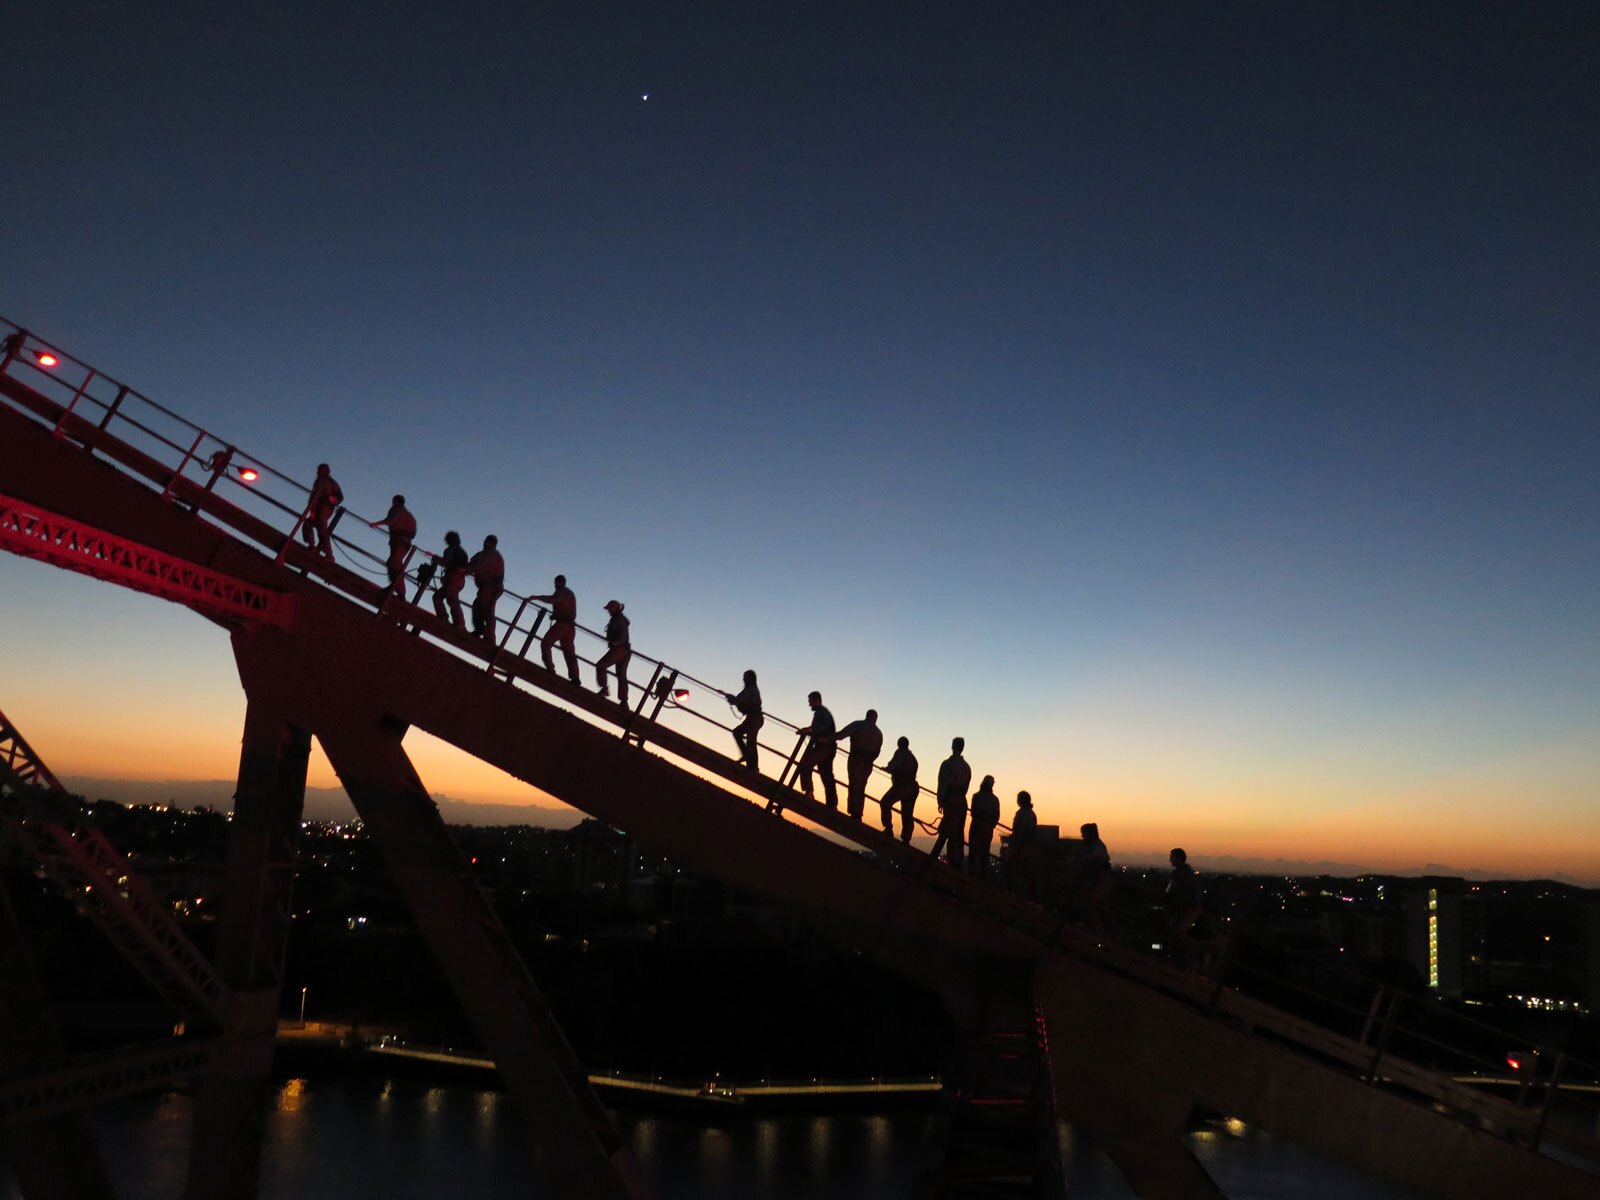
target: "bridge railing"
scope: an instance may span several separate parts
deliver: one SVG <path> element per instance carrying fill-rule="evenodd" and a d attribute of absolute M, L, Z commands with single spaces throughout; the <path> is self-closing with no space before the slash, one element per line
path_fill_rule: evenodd
<path fill-rule="evenodd" d="M 293 522 L 305 508 L 309 492 L 305 486 L 170 409 L 0 317 L 0 374 L 10 375 L 65 410 L 53 430 L 60 437 L 70 416 L 83 420 L 171 469 L 168 491 L 177 478 L 187 478 L 261 520 L 274 525 Z M 129 476 L 148 486 L 150 481 Z"/>
<path fill-rule="evenodd" d="M 171 470 L 167 491 L 179 477 L 187 479 L 292 538 L 302 533 L 311 488 L 296 478 L 12 322 L 0 316 L 0 374 L 11 375 L 65 410 L 54 430 L 61 437 L 69 416 L 86 421 Z M 730 717 L 724 688 L 636 648 L 628 665 L 633 713 L 674 724 L 704 744 L 712 728 L 727 738 L 711 748 L 731 757 L 732 731 L 743 717 Z M 532 665 L 541 662 L 538 642 L 553 621 L 549 607 L 507 588 L 497 606 L 495 651 Z M 345 566 L 387 584 L 387 533 L 372 529 L 372 519 L 343 504 L 330 522 L 333 545 Z M 782 762 L 779 783 L 794 783 L 805 741 L 800 725 L 770 710 L 763 710 L 765 739 L 757 744 L 768 762 Z M 577 658 L 589 680 L 609 646 L 602 631 L 577 623 Z M 405 561 L 405 597 L 410 604 L 426 605 L 433 585 L 420 583 L 418 569 L 435 555 L 414 545 Z M 937 822 L 918 817 L 914 824 L 924 832 L 934 832 Z M 873 766 L 881 786 L 888 773 L 881 761 Z M 933 797 L 932 790 L 919 784 L 918 797 Z M 263 544 L 262 549 L 277 555 L 281 547 Z M 848 782 L 835 776 L 835 786 L 846 790 Z M 774 734 L 787 740 L 774 745 Z"/>
<path fill-rule="evenodd" d="M 1600 1145 L 1600 1068 L 1563 1049 L 1499 1027 L 1449 1007 L 1428 996 L 1380 986 L 1375 993 L 1363 1027 L 1363 1040 L 1374 1046 L 1371 1076 L 1381 1079 L 1388 1061 L 1417 1063 L 1475 1084 L 1496 1089 L 1503 1098 L 1538 1115 L 1527 1137 L 1535 1148 L 1544 1140 L 1593 1153 Z"/>
<path fill-rule="evenodd" d="M 1211 1003 L 1224 1003 L 1221 981 L 1230 989 L 1269 1004 L 1276 1010 L 1300 1016 L 1346 1040 L 1342 1047 L 1329 1047 L 1339 1059 L 1369 1082 L 1409 1088 L 1417 1066 L 1489 1090 L 1524 1112 L 1528 1120 L 1520 1135 L 1536 1148 L 1544 1137 L 1592 1156 L 1600 1147 L 1600 1068 L 1551 1045 L 1509 1031 L 1451 1007 L 1437 998 L 1384 984 L 1374 986 L 1364 1008 L 1319 988 L 1227 959 L 1220 966 Z"/>

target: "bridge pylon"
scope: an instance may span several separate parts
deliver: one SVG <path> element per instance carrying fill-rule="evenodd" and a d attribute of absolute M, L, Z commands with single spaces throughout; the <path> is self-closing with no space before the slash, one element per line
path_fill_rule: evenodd
<path fill-rule="evenodd" d="M 310 735 L 257 704 L 247 702 L 233 819 L 230 825 L 223 901 L 216 955 L 218 970 L 237 998 L 223 1029 L 223 1044 L 199 1084 L 185 1195 L 188 1200 L 251 1200 L 256 1195 L 266 1118 L 271 1104 L 272 1057 L 282 997 L 283 969 L 292 917 L 295 852 L 303 810 Z"/>

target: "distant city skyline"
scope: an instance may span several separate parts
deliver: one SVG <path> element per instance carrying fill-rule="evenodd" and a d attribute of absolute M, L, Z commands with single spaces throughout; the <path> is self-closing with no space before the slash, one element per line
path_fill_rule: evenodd
<path fill-rule="evenodd" d="M 1469 864 L 1425 862 L 1379 868 L 1366 863 L 1287 857 L 1261 857 L 1214 854 L 1196 857 L 1194 865 L 1204 873 L 1355 876 L 1359 875 L 1452 876 L 1478 880 L 1526 877 Z M 129 780 L 65 775 L 63 785 L 91 801 L 108 800 L 131 805 L 175 804 L 180 807 L 212 806 L 219 811 L 230 811 L 232 780 Z M 485 827 L 524 824 L 553 829 L 567 829 L 586 819 L 585 813 L 550 799 L 545 802 L 468 800 L 434 791 L 433 796 L 446 823 Z M 344 821 L 358 818 L 342 788 L 336 785 L 307 787 L 305 814 L 308 821 Z M 1115 866 L 1167 868 L 1170 846 L 1117 846 Z M 1567 883 L 1593 886 L 1595 881 L 1558 872 L 1548 878 Z M 918 834 L 915 845 L 931 845 L 931 836 Z M 1062 828 L 1061 837 L 1077 837 L 1075 828 Z"/>
<path fill-rule="evenodd" d="M 888 738 L 910 736 L 927 784 L 956 734 L 1005 800 L 1027 788 L 1046 823 L 1098 821 L 1112 849 L 1184 845 L 1195 856 L 1366 863 L 1381 871 L 1439 863 L 1600 883 L 1600 574 L 1595 446 L 1600 445 L 1599 10 L 1583 6 L 1056 6 L 642 7 L 561 11 L 393 4 L 377 16 L 293 2 L 249 13 L 188 4 L 141 10 L 69 2 L 14 13 L 9 61 L 0 100 L 23 119 L 0 181 L 7 236 L 0 312 L 303 480 L 330 461 L 352 507 L 373 517 L 403 491 L 431 548 L 448 528 L 499 535 L 517 591 L 568 575 L 589 624 L 613 595 L 627 602 L 637 645 L 729 688 L 755 667 L 770 709 L 797 719 L 815 687 L 842 722 L 876 707 Z M 60 773 L 150 779 L 231 777 L 244 709 L 224 632 L 173 606 L 0 555 L 7 666 L 0 701 Z M 416 733 L 406 742 L 429 789 L 484 802 L 546 801 L 496 770 Z M 318 751 L 312 784 L 336 782 Z"/>

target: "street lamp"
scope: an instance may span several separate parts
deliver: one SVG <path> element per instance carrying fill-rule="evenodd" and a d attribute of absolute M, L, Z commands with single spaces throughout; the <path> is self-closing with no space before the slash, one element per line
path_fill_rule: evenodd
<path fill-rule="evenodd" d="M 301 990 L 300 999 L 299 1023 L 303 1029 L 305 1026 L 305 1016 L 308 987 L 303 986 Z"/>

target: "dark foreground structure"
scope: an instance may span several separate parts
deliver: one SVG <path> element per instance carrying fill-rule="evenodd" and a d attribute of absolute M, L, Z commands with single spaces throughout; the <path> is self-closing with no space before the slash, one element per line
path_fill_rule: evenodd
<path fill-rule="evenodd" d="M 67 1059 L 38 1001 L 14 921 L 0 919 L 5 994 L 0 1019 L 0 1130 L 29 1200 L 112 1196 L 81 1110 L 105 1097 L 194 1077 L 199 1097 L 186 1196 L 198 1200 L 255 1195 L 310 740 L 317 738 L 383 855 L 387 869 L 525 1116 L 548 1187 L 563 1197 L 632 1197 L 643 1193 L 609 1118 L 447 830 L 403 746 L 409 729 L 423 729 L 721 881 L 781 905 L 821 933 L 933 988 L 970 1035 L 956 1054 L 919 1195 L 1062 1195 L 1054 1118 L 1070 1119 L 1099 1141 L 1146 1200 L 1220 1196 L 1182 1138 L 1196 1109 L 1228 1114 L 1429 1198 L 1598 1196 L 1594 1131 L 1557 1127 L 1537 1102 L 1515 1104 L 1386 1052 L 1378 1021 L 1354 1037 L 1312 1024 L 1230 989 L 1100 940 L 986 881 L 940 867 L 896 838 L 824 805 L 723 755 L 725 725 L 704 745 L 675 703 L 692 677 L 635 651 L 634 662 L 655 672 L 630 708 L 582 691 L 527 657 L 546 614 L 526 598 L 493 642 L 470 636 L 346 562 L 385 563 L 329 526 L 338 552 L 331 562 L 297 540 L 306 489 L 58 350 L 12 328 L 0 375 L 0 544 L 10 551 L 181 603 L 228 629 L 248 706 L 216 955 L 200 955 L 141 892 L 136 876 L 60 791 L 18 729 L 0 728 L 3 812 L 45 871 L 79 889 L 87 909 L 184 1015 L 181 1037 L 91 1060 Z M 774 801 L 795 821 L 764 812 Z"/>

